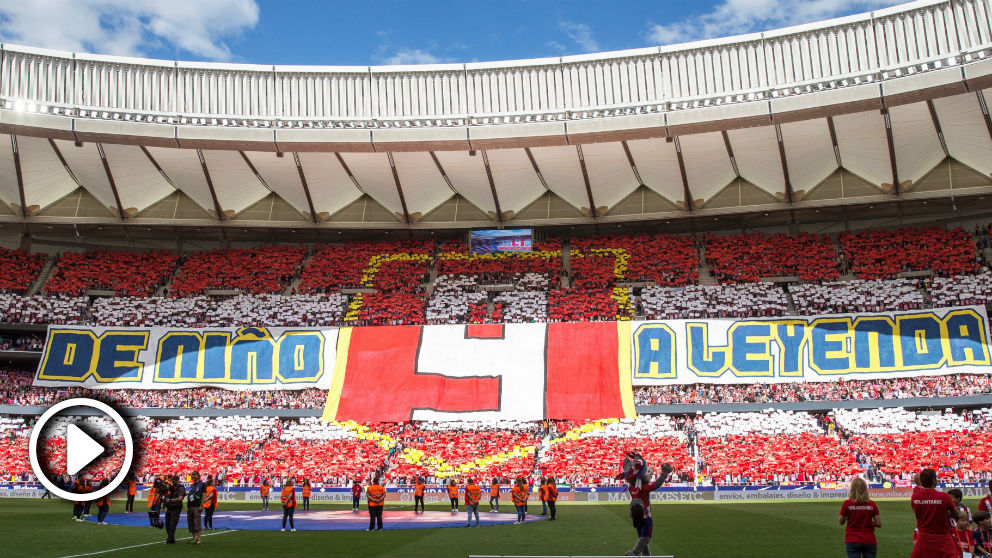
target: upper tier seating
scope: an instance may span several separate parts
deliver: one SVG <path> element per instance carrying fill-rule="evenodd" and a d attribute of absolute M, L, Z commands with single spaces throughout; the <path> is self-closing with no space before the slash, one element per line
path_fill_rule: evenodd
<path fill-rule="evenodd" d="M 894 230 L 869 230 L 854 234 L 841 232 L 838 238 L 850 271 L 862 279 L 883 279 L 895 277 L 899 272 L 931 270 L 937 275 L 948 276 L 975 272 L 978 267 L 974 244 L 967 232 L 960 228 L 945 230 L 939 227 L 930 226 L 917 228 L 907 227 Z"/>
<path fill-rule="evenodd" d="M 248 294 L 281 293 L 287 288 L 294 275 L 298 273 L 306 252 L 306 248 L 287 246 L 268 246 L 248 250 L 236 249 L 216 250 L 191 254 L 182 264 L 171 286 L 171 294 L 181 297 L 204 294 L 209 290 L 229 290 L 236 289 Z"/>
<path fill-rule="evenodd" d="M 21 249 L 10 250 L 0 247 L 0 294 L 12 293 L 17 294 L 25 294 L 36 280 L 45 263 L 46 258 L 44 254 L 29 253 Z"/>
<path fill-rule="evenodd" d="M 756 282 L 765 277 L 797 276 L 803 281 L 817 281 L 832 280 L 838 277 L 836 253 L 828 238 L 824 235 L 801 233 L 797 235 L 749 233 L 729 236 L 708 235 L 705 239 L 705 256 L 712 273 L 722 283 Z"/>
<path fill-rule="evenodd" d="M 49 295 L 79 296 L 84 294 L 88 289 L 111 290 L 122 296 L 149 296 L 154 294 L 158 288 L 164 285 L 175 270 L 180 256 L 163 250 L 143 252 L 95 250 L 80 253 L 68 252 L 63 254 L 58 258 L 54 272 L 45 285 L 45 292 Z"/>

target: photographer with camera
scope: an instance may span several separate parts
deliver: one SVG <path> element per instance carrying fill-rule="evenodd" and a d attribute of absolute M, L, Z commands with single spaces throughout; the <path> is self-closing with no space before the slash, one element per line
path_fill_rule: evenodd
<path fill-rule="evenodd" d="M 168 482 L 167 491 L 163 497 L 163 503 L 166 509 L 165 522 L 165 526 L 167 537 L 166 544 L 175 544 L 175 533 L 183 507 L 183 503 L 187 492 L 181 483 L 178 475 L 172 475 Z"/>

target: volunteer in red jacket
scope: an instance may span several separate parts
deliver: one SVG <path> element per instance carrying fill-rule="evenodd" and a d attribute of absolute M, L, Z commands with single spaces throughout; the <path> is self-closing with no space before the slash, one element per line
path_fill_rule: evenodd
<path fill-rule="evenodd" d="M 936 490 L 937 480 L 936 470 L 924 469 L 920 474 L 920 488 L 914 492 L 911 498 L 911 504 L 915 515 L 918 535 L 910 558 L 959 558 L 958 549 L 954 539 L 950 519 L 958 520 L 959 514 L 951 497 L 945 493 Z"/>
<path fill-rule="evenodd" d="M 870 499 L 867 483 L 862 478 L 856 478 L 852 481 L 849 493 L 849 498 L 842 503 L 839 519 L 839 523 L 846 526 L 844 539 L 848 558 L 875 558 L 877 551 L 877 541 L 873 531 L 881 525 L 878 505 Z"/>

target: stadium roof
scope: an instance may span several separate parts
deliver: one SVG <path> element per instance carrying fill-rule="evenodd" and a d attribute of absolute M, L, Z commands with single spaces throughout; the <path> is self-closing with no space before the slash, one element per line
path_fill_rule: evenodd
<path fill-rule="evenodd" d="M 443 228 L 477 226 L 606 223 L 844 206 L 992 194 L 992 126 L 985 103 L 992 80 L 992 24 L 988 0 L 920 1 L 862 15 L 770 32 L 676 46 L 540 60 L 455 65 L 345 68 L 228 65 L 116 58 L 3 45 L 0 68 L 0 222 L 17 223 L 348 228 Z"/>

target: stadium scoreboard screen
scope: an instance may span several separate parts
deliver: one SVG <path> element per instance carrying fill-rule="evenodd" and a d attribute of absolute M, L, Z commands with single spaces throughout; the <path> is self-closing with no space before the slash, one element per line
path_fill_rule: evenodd
<path fill-rule="evenodd" d="M 502 230 L 476 230 L 470 231 L 470 250 L 472 254 L 485 254 L 497 252 L 521 252 L 532 251 L 532 229 L 504 229 Z"/>

